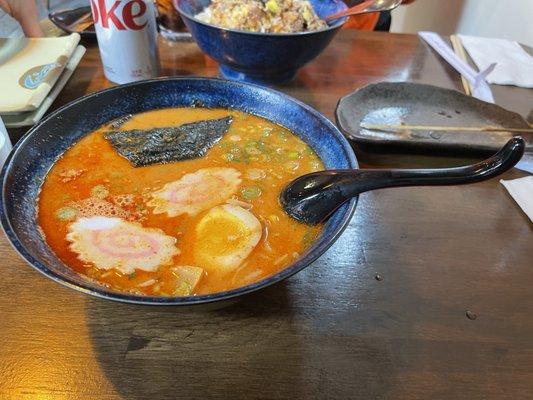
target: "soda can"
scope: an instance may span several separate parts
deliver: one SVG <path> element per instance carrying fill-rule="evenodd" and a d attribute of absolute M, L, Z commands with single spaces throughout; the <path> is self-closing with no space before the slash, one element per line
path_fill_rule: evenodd
<path fill-rule="evenodd" d="M 121 84 L 156 77 L 158 73 L 159 63 L 158 59 L 156 17 L 154 3 L 150 0 L 90 0 L 91 7 L 101 58 L 106 78 L 114 83 Z"/>

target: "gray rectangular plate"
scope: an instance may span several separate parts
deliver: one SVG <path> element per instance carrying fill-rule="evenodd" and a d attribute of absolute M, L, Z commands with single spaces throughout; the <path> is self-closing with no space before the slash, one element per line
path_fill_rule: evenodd
<path fill-rule="evenodd" d="M 487 103 L 453 90 L 423 84 L 409 83 L 395 83 L 385 82 L 366 86 L 344 97 L 340 100 L 336 110 L 337 123 L 347 138 L 356 143 L 368 145 L 412 147 L 429 150 L 444 149 L 450 150 L 497 151 L 513 134 L 507 132 L 435 131 L 409 131 L 389 132 L 369 130 L 360 127 L 361 123 L 376 125 L 403 125 L 454 126 L 489 126 L 523 128 L 529 128 L 528 124 L 520 115 L 493 104 Z M 533 151 L 533 135 L 529 133 L 520 134 L 527 142 L 527 151 Z"/>

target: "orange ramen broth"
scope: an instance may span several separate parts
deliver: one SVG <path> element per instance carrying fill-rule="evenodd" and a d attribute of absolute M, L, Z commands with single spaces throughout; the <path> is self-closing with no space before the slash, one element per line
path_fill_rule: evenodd
<path fill-rule="evenodd" d="M 104 137 L 105 126 L 87 135 L 65 152 L 48 174 L 43 184 L 38 206 L 38 220 L 47 242 L 62 261 L 78 272 L 116 289 L 140 294 L 172 296 L 176 293 L 169 278 L 171 266 L 189 265 L 203 267 L 195 262 L 192 249 L 195 238 L 195 226 L 207 211 L 191 216 L 185 214 L 171 218 L 164 214 L 154 214 L 146 203 L 150 193 L 161 188 L 167 183 L 180 179 L 183 175 L 208 167 L 230 167 L 240 171 L 242 181 L 234 198 L 252 204 L 251 211 L 261 223 L 263 230 L 261 241 L 239 267 L 228 273 L 221 273 L 205 270 L 199 283 L 191 294 L 205 294 L 236 288 L 262 279 L 283 269 L 297 258 L 313 241 L 322 228 L 303 225 L 287 216 L 278 203 L 278 196 L 283 186 L 299 175 L 323 169 L 323 164 L 314 152 L 304 142 L 284 128 L 259 117 L 232 110 L 214 109 L 177 108 L 152 111 L 135 115 L 119 129 L 124 130 L 170 126 L 233 115 L 233 121 L 227 134 L 201 158 L 164 164 L 135 168 L 115 151 Z M 91 197 L 91 189 L 102 184 L 109 192 L 108 199 L 115 195 L 135 194 L 135 208 L 143 215 L 139 221 L 144 227 L 158 228 L 176 239 L 180 254 L 173 257 L 171 265 L 162 265 L 154 273 L 136 269 L 135 273 L 124 274 L 115 269 L 105 270 L 80 260 L 70 248 L 66 238 L 68 225 L 73 221 L 60 220 L 58 210 L 75 202 Z M 249 177 L 250 170 L 264 170 L 264 177 L 254 180 Z M 139 287 L 152 278 L 157 284 Z M 254 196 L 260 189 L 260 195 L 250 199 L 250 187 Z"/>

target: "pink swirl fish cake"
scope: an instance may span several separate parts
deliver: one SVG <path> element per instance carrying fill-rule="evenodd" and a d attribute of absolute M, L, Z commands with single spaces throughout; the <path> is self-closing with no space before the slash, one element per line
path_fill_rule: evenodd
<path fill-rule="evenodd" d="M 99 216 L 81 218 L 77 220 L 68 227 L 67 239 L 70 243 L 70 249 L 78 254 L 80 260 L 94 264 L 97 268 L 106 269 L 114 268 L 123 273 L 127 274 L 132 273 L 136 269 L 147 271 L 155 271 L 159 266 L 171 263 L 173 257 L 180 253 L 176 245 L 176 239 L 163 233 L 160 229 L 142 227 L 139 223 L 128 222 L 122 219 Z"/>
<path fill-rule="evenodd" d="M 236 192 L 241 182 L 239 171 L 233 168 L 214 167 L 201 169 L 195 172 L 184 175 L 181 179 L 166 184 L 163 188 L 152 193 L 152 199 L 148 201 L 147 205 L 154 208 L 152 213 L 157 214 L 166 213 L 169 217 L 173 217 L 183 214 L 187 214 L 193 216 L 203 211 L 225 202 Z"/>

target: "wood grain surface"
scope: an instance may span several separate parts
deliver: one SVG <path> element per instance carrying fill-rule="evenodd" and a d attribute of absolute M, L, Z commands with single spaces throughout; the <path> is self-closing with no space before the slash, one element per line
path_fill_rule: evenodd
<path fill-rule="evenodd" d="M 0 242 L 0 399 L 44 400 L 81 399 L 473 399 L 532 399 L 533 391 L 533 226 L 496 180 L 460 187 L 387 189 L 363 194 L 349 228 L 323 257 L 296 276 L 221 310 L 200 311 L 124 305 L 90 297 L 59 285 L 40 275 L 21 260 L 2 235 Z M 301 71 L 296 81 L 280 89 L 315 107 L 331 118 L 339 97 L 367 83 L 382 81 L 417 81 L 461 90 L 460 78 L 415 36 L 372 33 L 341 32 L 324 54 Z M 202 55 L 194 43 L 160 43 L 164 75 L 217 75 L 216 64 Z M 80 96 L 111 85 L 104 79 L 96 46 L 88 42 L 89 51 L 54 106 L 61 105 Z M 357 153 L 364 168 L 447 166 L 473 162 L 475 157 Z M 505 87 L 495 88 L 496 102 L 526 116 L 533 104 L 532 90 Z M 506 180 L 526 175 L 514 169 L 503 176 Z M 11 130 L 14 139 L 24 132 Z"/>

